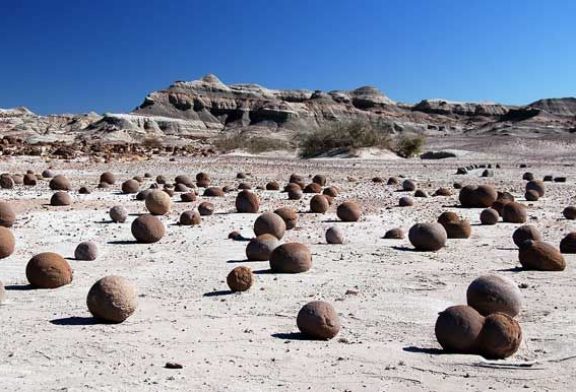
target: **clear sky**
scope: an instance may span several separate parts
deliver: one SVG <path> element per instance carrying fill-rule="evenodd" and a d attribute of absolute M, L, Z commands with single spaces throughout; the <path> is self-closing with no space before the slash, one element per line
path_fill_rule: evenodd
<path fill-rule="evenodd" d="M 469 101 L 495 101 L 513 104 L 525 104 L 543 97 L 576 96 L 576 0 L 199 0 L 0 0 L 0 107 L 26 106 L 38 113 L 129 111 L 139 105 L 148 92 L 165 87 L 177 80 L 193 80 L 212 72 L 226 83 L 253 82 L 272 88 L 349 89 L 364 85 L 374 85 L 394 100 L 413 103 L 425 98 L 440 98 Z"/>

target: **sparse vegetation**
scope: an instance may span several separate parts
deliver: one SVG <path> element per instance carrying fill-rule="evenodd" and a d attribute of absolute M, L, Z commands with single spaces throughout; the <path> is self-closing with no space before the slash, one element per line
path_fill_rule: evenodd
<path fill-rule="evenodd" d="M 294 148 L 289 142 L 280 139 L 258 136 L 248 136 L 240 134 L 236 134 L 231 136 L 224 136 L 219 138 L 214 141 L 214 146 L 220 150 L 226 152 L 238 149 L 245 150 L 250 153 L 254 153 L 255 154 L 269 151 L 284 150 L 290 150 Z"/>
<path fill-rule="evenodd" d="M 409 136 L 405 135 L 405 136 L 400 137 L 393 149 L 398 155 L 405 158 L 409 158 L 420 154 L 425 143 L 425 138 L 421 135 L 417 135 Z"/>

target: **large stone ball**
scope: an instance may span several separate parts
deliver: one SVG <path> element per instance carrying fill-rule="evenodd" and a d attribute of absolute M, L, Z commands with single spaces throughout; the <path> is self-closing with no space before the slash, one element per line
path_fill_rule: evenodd
<path fill-rule="evenodd" d="M 297 316 L 297 325 L 302 334 L 303 334 L 310 338 L 321 340 L 326 340 L 331 339 L 339 333 L 341 327 L 339 317 L 332 305 L 323 301 L 312 301 L 302 307 Z"/>
<path fill-rule="evenodd" d="M 138 305 L 138 301 L 137 290 L 131 281 L 119 276 L 111 275 L 98 280 L 90 289 L 87 296 L 87 305 L 90 312 L 95 318 L 112 323 L 120 323 L 124 321 L 134 313 Z"/>
<path fill-rule="evenodd" d="M 517 351 L 522 341 L 522 331 L 518 322 L 508 315 L 503 313 L 494 313 L 485 318 L 483 327 L 479 335 L 477 344 L 479 352 L 482 356 L 488 359 L 503 359 L 509 357 Z"/>
<path fill-rule="evenodd" d="M 410 241 L 415 248 L 420 251 L 436 251 L 444 247 L 448 238 L 447 233 L 443 226 L 438 223 L 417 223 L 410 228 L 408 235 Z"/>
<path fill-rule="evenodd" d="M 324 213 L 328 211 L 330 204 L 326 196 L 324 195 L 319 195 L 319 194 L 313 196 L 310 201 L 310 211 L 314 213 Z"/>
<path fill-rule="evenodd" d="M 62 191 L 58 191 L 53 194 L 50 200 L 50 204 L 53 206 L 67 206 L 72 204 L 72 199 L 70 195 L 66 192 Z"/>
<path fill-rule="evenodd" d="M 484 317 L 473 308 L 469 306 L 461 305 L 450 307 L 439 313 L 435 326 L 435 334 L 439 343 L 446 352 L 470 354 L 476 353 L 477 345 L 477 340 L 484 324 Z"/>
<path fill-rule="evenodd" d="M 525 223 L 527 219 L 527 211 L 525 206 L 519 203 L 515 202 L 512 202 L 505 204 L 502 210 L 502 217 L 504 222 L 515 223 Z"/>
<path fill-rule="evenodd" d="M 222 188 L 218 187 L 209 187 L 204 190 L 203 196 L 208 197 L 224 197 L 225 195 L 225 193 Z"/>
<path fill-rule="evenodd" d="M 344 233 L 337 227 L 336 226 L 332 226 L 326 230 L 325 236 L 327 244 L 343 244 L 345 240 L 344 235 Z"/>
<path fill-rule="evenodd" d="M 67 261 L 60 255 L 52 252 L 45 252 L 36 255 L 29 261 L 26 267 L 26 275 L 29 282 L 33 287 L 40 288 L 57 288 L 71 283 L 73 279 L 73 273 L 71 268 Z"/>
<path fill-rule="evenodd" d="M 161 190 L 152 190 L 146 197 L 145 201 L 145 205 L 149 212 L 154 215 L 164 215 L 171 211 L 172 204 L 172 200 L 168 194 Z"/>
<path fill-rule="evenodd" d="M 49 183 L 49 186 L 51 190 L 63 191 L 67 191 L 71 190 L 71 186 L 69 181 L 65 176 L 61 175 L 55 175 L 57 176 L 53 177 Z"/>
<path fill-rule="evenodd" d="M 521 311 L 522 295 L 517 285 L 510 279 L 506 277 L 497 275 L 483 275 L 471 282 L 467 290 L 467 303 L 481 314 L 485 316 L 494 313 L 501 312 L 514 317 Z"/>
<path fill-rule="evenodd" d="M 199 212 L 197 211 L 192 210 L 188 210 L 181 213 L 179 220 L 180 225 L 199 225 L 201 222 L 201 216 Z"/>
<path fill-rule="evenodd" d="M 304 178 L 303 176 L 296 174 L 292 174 L 289 178 L 289 183 L 291 183 L 298 184 L 301 189 L 303 189 L 305 185 Z"/>
<path fill-rule="evenodd" d="M 154 243 L 160 240 L 165 234 L 165 227 L 163 223 L 156 216 L 148 214 L 140 216 L 133 221 L 131 226 L 131 230 L 132 234 L 138 242 L 143 243 Z"/>
<path fill-rule="evenodd" d="M 526 185 L 526 191 L 533 190 L 537 192 L 540 197 L 543 197 L 545 193 L 545 186 L 543 182 L 538 180 L 532 180 L 534 181 L 529 181 Z"/>
<path fill-rule="evenodd" d="M 576 254 L 576 232 L 570 232 L 561 240 L 560 245 L 560 249 L 561 253 L 566 254 Z"/>
<path fill-rule="evenodd" d="M 565 269 L 566 265 L 564 258 L 558 249 L 556 249 L 553 245 L 540 241 L 531 241 L 529 240 L 522 243 L 519 250 L 519 260 L 524 269 L 530 270 L 549 271 L 562 271 Z"/>
<path fill-rule="evenodd" d="M 286 230 L 290 230 L 297 226 L 298 218 L 297 210 L 291 207 L 282 207 L 275 210 L 274 213 L 280 216 L 284 221 L 286 225 Z"/>
<path fill-rule="evenodd" d="M 342 221 L 347 222 L 353 222 L 358 221 L 362 213 L 360 206 L 356 202 L 352 201 L 346 201 L 342 203 L 337 207 L 337 215 Z"/>
<path fill-rule="evenodd" d="M 203 202 L 198 205 L 198 210 L 201 216 L 209 216 L 213 214 L 214 212 L 214 208 L 215 208 L 213 204 L 209 202 Z"/>
<path fill-rule="evenodd" d="M 480 220 L 482 225 L 495 225 L 499 220 L 500 216 L 497 210 L 496 210 L 492 208 L 486 208 L 481 212 L 480 216 Z"/>
<path fill-rule="evenodd" d="M 134 179 L 130 179 L 122 183 L 121 188 L 122 188 L 122 192 L 126 194 L 133 194 L 138 192 L 140 187 L 140 183 Z"/>
<path fill-rule="evenodd" d="M 268 261 L 273 250 L 281 244 L 276 236 L 269 234 L 263 234 L 251 239 L 248 243 L 246 249 L 246 255 L 248 260 L 253 261 Z"/>
<path fill-rule="evenodd" d="M 181 184 L 189 188 L 194 188 L 195 186 L 193 179 L 190 176 L 186 175 L 178 175 L 177 177 L 176 175 L 174 182 L 177 184 Z"/>
<path fill-rule="evenodd" d="M 9 204 L 5 202 L 0 202 L 0 226 L 9 227 L 7 228 L 12 227 L 16 219 L 16 216 L 13 210 Z"/>
<path fill-rule="evenodd" d="M 286 229 L 286 224 L 282 217 L 275 213 L 271 212 L 265 212 L 259 216 L 256 220 L 254 224 L 254 231 L 257 237 L 263 234 L 271 234 L 280 240 L 284 236 Z"/>
<path fill-rule="evenodd" d="M 109 215 L 112 221 L 116 223 L 123 223 L 127 220 L 128 214 L 127 210 L 122 206 L 119 205 L 112 207 L 109 212 Z"/>
<path fill-rule="evenodd" d="M 0 260 L 9 256 L 14 252 L 15 248 L 15 238 L 11 230 L 3 226 L 0 226 Z"/>
<path fill-rule="evenodd" d="M 259 209 L 260 205 L 260 201 L 257 195 L 250 191 L 246 190 L 242 190 L 242 191 L 238 193 L 235 203 L 236 208 L 238 213 L 257 213 Z"/>
<path fill-rule="evenodd" d="M 79 243 L 75 250 L 75 259 L 85 261 L 92 261 L 96 259 L 98 255 L 98 248 L 96 243 L 92 241 L 87 241 Z"/>
<path fill-rule="evenodd" d="M 114 185 L 116 181 L 116 178 L 114 174 L 110 172 L 105 172 L 101 174 L 100 179 L 100 183 L 106 183 L 112 185 Z"/>
<path fill-rule="evenodd" d="M 312 258 L 309 248 L 302 244 L 293 242 L 281 245 L 275 248 L 270 257 L 269 263 L 272 271 L 278 273 L 298 273 L 307 271 L 311 268 L 312 262 Z"/>
<path fill-rule="evenodd" d="M 498 194 L 494 188 L 488 185 L 483 185 L 477 186 L 471 185 L 467 185 L 460 190 L 459 196 L 459 200 L 462 206 L 468 208 L 486 208 L 491 206 L 497 200 Z"/>
<path fill-rule="evenodd" d="M 248 267 L 242 266 L 238 266 L 229 273 L 227 277 L 227 283 L 231 291 L 236 292 L 240 292 L 247 291 L 253 284 L 253 275 L 251 269 Z"/>
<path fill-rule="evenodd" d="M 525 225 L 521 226 L 514 231 L 512 237 L 513 241 L 516 246 L 520 247 L 524 242 L 528 240 L 537 241 L 541 241 L 542 239 L 541 233 L 539 231 L 534 225 Z"/>

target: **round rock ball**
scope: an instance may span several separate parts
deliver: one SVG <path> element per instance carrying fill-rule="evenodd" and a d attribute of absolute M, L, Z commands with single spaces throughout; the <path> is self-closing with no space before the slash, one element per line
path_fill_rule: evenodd
<path fill-rule="evenodd" d="M 181 193 L 183 192 L 187 192 L 189 191 L 189 187 L 181 183 L 176 183 L 175 188 L 174 186 L 174 191 L 177 192 Z"/>
<path fill-rule="evenodd" d="M 321 340 L 329 340 L 336 336 L 339 332 L 341 327 L 339 317 L 332 305 L 323 301 L 312 301 L 302 307 L 297 316 L 297 326 L 301 333 L 310 338 Z"/>
<path fill-rule="evenodd" d="M 291 183 L 298 184 L 301 189 L 303 189 L 305 185 L 304 181 L 304 177 L 300 175 L 296 174 L 292 174 L 289 178 L 289 183 Z"/>
<path fill-rule="evenodd" d="M 484 324 L 484 317 L 473 308 L 469 306 L 461 305 L 450 307 L 439 313 L 435 326 L 435 334 L 439 343 L 446 352 L 467 354 L 476 353 L 477 345 L 477 339 L 480 334 Z"/>
<path fill-rule="evenodd" d="M 284 188 L 283 192 L 291 192 L 302 191 L 302 187 L 298 184 L 294 183 L 288 183 Z"/>
<path fill-rule="evenodd" d="M 176 175 L 174 182 L 177 184 L 181 184 L 189 188 L 194 188 L 195 186 L 193 179 L 190 176 L 186 175 L 178 175 L 177 177 Z"/>
<path fill-rule="evenodd" d="M 362 213 L 360 206 L 356 202 L 352 201 L 346 201 L 342 203 L 337 207 L 337 215 L 342 221 L 347 222 L 353 222 L 358 221 Z"/>
<path fill-rule="evenodd" d="M 169 195 L 165 192 L 161 190 L 152 190 L 147 196 L 145 200 L 145 205 L 149 212 L 154 215 L 164 215 L 168 213 L 171 209 L 172 205 L 172 201 Z"/>
<path fill-rule="evenodd" d="M 67 191 L 71 190 L 71 186 L 69 181 L 65 176 L 61 175 L 55 175 L 57 176 L 53 177 L 49 183 L 49 186 L 51 190 L 63 191 Z"/>
<path fill-rule="evenodd" d="M 326 242 L 329 244 L 343 244 L 344 242 L 344 235 L 342 231 L 337 227 L 335 226 L 331 226 L 333 227 L 328 228 L 325 234 Z"/>
<path fill-rule="evenodd" d="M 300 243 L 287 243 L 276 247 L 270 256 L 270 260 L 269 261 L 272 272 L 279 273 L 299 273 L 308 271 L 311 267 L 312 263 L 312 257 L 308 247 Z"/>
<path fill-rule="evenodd" d="M 520 247 L 524 242 L 528 240 L 537 241 L 541 241 L 542 239 L 541 233 L 538 230 L 534 225 L 523 225 L 518 228 L 513 232 L 512 239 L 516 246 Z"/>
<path fill-rule="evenodd" d="M 522 331 L 518 322 L 508 315 L 503 313 L 494 313 L 485 318 L 483 327 L 479 335 L 477 344 L 479 352 L 482 356 L 488 359 L 503 359 L 509 357 L 517 351 L 522 341 Z"/>
<path fill-rule="evenodd" d="M 6 174 L 0 176 L 0 187 L 3 189 L 10 189 L 14 188 L 15 183 L 13 179 L 10 175 Z"/>
<path fill-rule="evenodd" d="M 403 230 L 400 228 L 394 228 L 387 231 L 384 236 L 385 239 L 403 239 L 405 235 Z"/>
<path fill-rule="evenodd" d="M 45 169 L 41 174 L 43 178 L 52 178 L 54 175 L 53 171 L 49 169 Z"/>
<path fill-rule="evenodd" d="M 576 254 L 576 232 L 570 232 L 561 240 L 560 245 L 560 252 L 564 254 Z"/>
<path fill-rule="evenodd" d="M 532 180 L 534 181 L 529 181 L 526 185 L 526 192 L 530 191 L 528 190 L 533 190 L 537 192 L 539 196 L 539 197 L 543 197 L 545 193 L 545 186 L 543 182 L 538 180 Z"/>
<path fill-rule="evenodd" d="M 257 195 L 250 191 L 246 190 L 242 190 L 242 191 L 238 193 L 235 203 L 236 208 L 238 213 L 257 213 L 259 209 L 260 205 L 260 201 Z"/>
<path fill-rule="evenodd" d="M 73 279 L 73 273 L 71 268 L 67 261 L 60 255 L 52 252 L 46 252 L 35 255 L 29 262 L 26 267 L 26 275 L 29 282 L 33 287 L 50 289 L 51 288 L 57 288 L 71 283 Z"/>
<path fill-rule="evenodd" d="M 128 217 L 128 213 L 126 209 L 122 206 L 117 205 L 117 206 L 112 207 L 109 212 L 109 215 L 112 221 L 116 223 L 124 223 Z"/>
<path fill-rule="evenodd" d="M 286 224 L 282 217 L 275 213 L 271 212 L 265 212 L 259 216 L 256 220 L 254 224 L 254 231 L 257 237 L 263 234 L 269 234 L 273 235 L 277 238 L 281 240 L 284 235 L 286 230 Z"/>
<path fill-rule="evenodd" d="M 110 172 L 105 172 L 101 174 L 100 179 L 100 183 L 106 183 L 112 185 L 114 185 L 116 181 L 116 178 L 114 174 Z"/>
<path fill-rule="evenodd" d="M 167 178 L 166 177 L 162 175 L 158 175 L 156 178 L 156 183 L 161 184 L 165 184 L 167 182 Z"/>
<path fill-rule="evenodd" d="M 9 204 L 5 202 L 0 202 L 0 226 L 9 227 L 7 228 L 12 227 L 16 219 L 16 216 L 13 210 Z"/>
<path fill-rule="evenodd" d="M 189 192 L 185 193 L 182 193 L 180 196 L 182 202 L 192 202 L 196 200 L 196 194 L 193 192 Z"/>
<path fill-rule="evenodd" d="M 298 218 L 297 210 L 291 207 L 282 207 L 275 210 L 274 213 L 280 216 L 284 221 L 286 225 L 286 230 L 290 230 L 297 226 Z"/>
<path fill-rule="evenodd" d="M 266 190 L 274 191 L 278 191 L 280 189 L 280 185 L 275 181 L 271 181 L 266 184 Z"/>
<path fill-rule="evenodd" d="M 418 223 L 413 225 L 409 231 L 408 236 L 410 241 L 415 248 L 420 251 L 436 251 L 444 247 L 448 237 L 445 229 L 440 223 Z"/>
<path fill-rule="evenodd" d="M 212 203 L 208 202 L 203 202 L 198 205 L 198 210 L 201 216 L 209 216 L 213 214 L 214 212 L 214 206 Z"/>
<path fill-rule="evenodd" d="M 66 192 L 62 191 L 58 191 L 53 194 L 51 198 L 50 203 L 52 206 L 67 206 L 72 204 L 72 199 L 70 195 Z"/>
<path fill-rule="evenodd" d="M 122 183 L 122 192 L 126 194 L 130 194 L 137 193 L 139 190 L 140 186 L 139 182 L 133 179 L 131 179 Z"/>
<path fill-rule="evenodd" d="M 334 198 L 338 196 L 338 189 L 335 187 L 331 186 L 324 189 L 322 193 L 323 195 L 328 196 Z"/>
<path fill-rule="evenodd" d="M 330 204 L 328 200 L 325 195 L 315 195 L 311 198 L 310 203 L 310 211 L 314 213 L 324 213 L 328 211 Z"/>
<path fill-rule="evenodd" d="M 315 183 L 310 183 L 312 184 L 308 184 L 303 190 L 304 194 L 305 193 L 311 194 L 309 193 L 314 193 L 318 194 L 322 192 L 322 188 L 319 184 Z"/>
<path fill-rule="evenodd" d="M 162 222 L 155 215 L 145 214 L 140 216 L 133 221 L 131 226 L 131 230 L 132 234 L 138 242 L 143 243 L 154 243 L 160 240 L 164 236 L 165 232 L 165 228 Z"/>
<path fill-rule="evenodd" d="M 209 186 L 211 181 L 209 176 L 207 173 L 201 172 L 199 173 L 197 173 L 196 177 L 197 185 L 200 187 L 207 187 Z"/>
<path fill-rule="evenodd" d="M 87 305 L 90 312 L 95 318 L 108 322 L 115 323 L 120 323 L 124 321 L 134 313 L 138 306 L 137 291 L 134 285 L 128 280 L 119 276 L 111 275 L 98 280 L 91 288 L 88 293 L 87 300 Z"/>
<path fill-rule="evenodd" d="M 0 226 L 0 260 L 9 256 L 14 252 L 15 248 L 15 238 L 11 230 L 3 226 Z"/>
<path fill-rule="evenodd" d="M 523 175 L 522 179 L 527 181 L 531 181 L 534 180 L 534 174 L 530 172 L 525 172 Z"/>
<path fill-rule="evenodd" d="M 409 179 L 407 179 L 403 181 L 402 185 L 402 189 L 405 191 L 414 191 L 416 190 L 416 186 L 415 182 Z"/>
<path fill-rule="evenodd" d="M 89 188 L 85 186 L 83 186 L 79 188 L 78 193 L 81 194 L 91 194 L 91 192 Z"/>
<path fill-rule="evenodd" d="M 273 250 L 278 247 L 280 243 L 277 237 L 270 234 L 263 234 L 259 236 L 251 239 L 248 243 L 246 249 L 246 255 L 248 260 L 253 261 L 268 261 Z"/>
<path fill-rule="evenodd" d="M 209 187 L 204 190 L 203 196 L 208 197 L 224 197 L 225 195 L 225 193 L 223 189 L 219 187 Z"/>
<path fill-rule="evenodd" d="M 538 201 L 540 196 L 539 195 L 537 191 L 533 190 L 527 190 L 525 194 L 525 199 L 528 201 Z"/>
<path fill-rule="evenodd" d="M 32 174 L 25 174 L 23 178 L 23 184 L 26 186 L 35 186 L 37 183 L 37 177 Z"/>
<path fill-rule="evenodd" d="M 438 188 L 434 193 L 434 196 L 452 196 L 452 192 L 449 188 L 441 187 L 442 188 Z"/>
<path fill-rule="evenodd" d="M 298 200 L 302 199 L 303 195 L 303 192 L 300 190 L 289 190 L 288 193 L 288 199 L 291 200 Z"/>
<path fill-rule="evenodd" d="M 549 271 L 562 271 L 565 269 L 566 265 L 564 258 L 559 250 L 552 245 L 541 241 L 531 241 L 529 240 L 522 243 L 519 250 L 519 260 L 524 269 L 530 270 Z"/>
<path fill-rule="evenodd" d="M 75 259 L 85 261 L 92 261 L 96 259 L 98 255 L 98 248 L 96 243 L 92 241 L 86 241 L 81 243 L 76 247 L 75 252 Z"/>
<path fill-rule="evenodd" d="M 472 228 L 470 222 L 464 219 L 460 219 L 454 222 L 449 222 L 443 225 L 446 231 L 447 235 L 449 239 L 465 239 L 470 237 L 472 232 Z"/>
<path fill-rule="evenodd" d="M 475 186 L 473 185 L 467 185 L 460 190 L 459 196 L 459 200 L 462 206 L 466 208 L 486 208 L 491 206 L 497 200 L 498 194 L 494 188 L 490 186 L 486 185 Z"/>
<path fill-rule="evenodd" d="M 499 220 L 500 216 L 497 210 L 496 210 L 492 208 L 486 208 L 481 212 L 480 216 L 480 220 L 482 225 L 495 225 Z"/>
<path fill-rule="evenodd" d="M 180 225 L 199 225 L 201 222 L 201 217 L 199 213 L 199 212 L 192 210 L 188 210 L 181 213 L 179 220 Z"/>
<path fill-rule="evenodd" d="M 238 266 L 229 273 L 227 277 L 227 283 L 231 291 L 236 292 L 240 292 L 247 291 L 253 284 L 253 275 L 251 269 L 248 267 L 242 266 Z"/>
<path fill-rule="evenodd" d="M 518 315 L 521 309 L 522 299 L 522 295 L 517 285 L 510 279 L 506 277 L 492 274 L 482 276 L 474 280 L 469 286 L 466 293 L 468 305 L 475 309 L 484 316 L 499 312 L 507 314 L 512 317 Z"/>
<path fill-rule="evenodd" d="M 566 207 L 563 211 L 563 215 L 566 219 L 571 220 L 575 220 L 576 218 L 576 207 L 572 206 L 568 206 L 570 207 Z"/>
<path fill-rule="evenodd" d="M 502 217 L 504 222 L 515 223 L 525 223 L 527 219 L 527 211 L 525 206 L 519 203 L 515 202 L 512 202 L 505 204 L 502 210 Z"/>
<path fill-rule="evenodd" d="M 324 186 L 325 186 L 327 181 L 326 176 L 318 174 L 312 178 L 312 182 L 318 184 L 323 187 Z"/>
<path fill-rule="evenodd" d="M 399 207 L 410 207 L 414 205 L 414 200 L 410 197 L 408 196 L 404 196 L 400 198 L 398 203 Z"/>

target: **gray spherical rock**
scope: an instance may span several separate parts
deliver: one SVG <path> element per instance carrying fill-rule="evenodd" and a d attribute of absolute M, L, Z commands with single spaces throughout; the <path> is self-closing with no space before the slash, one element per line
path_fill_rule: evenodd
<path fill-rule="evenodd" d="M 123 223 L 127 220 L 128 214 L 127 210 L 122 206 L 119 205 L 112 207 L 109 212 L 109 215 L 112 221 L 116 223 Z"/>
<path fill-rule="evenodd" d="M 445 229 L 440 223 L 417 223 L 410 228 L 408 235 L 410 241 L 415 248 L 420 251 L 436 251 L 444 247 L 448 237 Z"/>
<path fill-rule="evenodd" d="M 284 236 L 286 229 L 286 224 L 282 217 L 276 213 L 270 212 L 265 212 L 259 216 L 256 220 L 254 224 L 254 231 L 257 237 L 263 234 L 271 234 L 280 240 Z"/>
<path fill-rule="evenodd" d="M 339 317 L 332 305 L 323 301 L 313 301 L 306 304 L 299 312 L 297 318 L 297 325 L 299 330 L 305 335 L 310 338 L 321 340 L 328 340 L 334 338 L 339 332 L 341 327 Z"/>
<path fill-rule="evenodd" d="M 259 236 L 251 239 L 248 243 L 246 249 L 246 255 L 248 260 L 253 261 L 268 261 L 274 249 L 280 245 L 278 238 L 270 234 L 263 234 Z"/>
<path fill-rule="evenodd" d="M 563 211 L 563 216 L 568 220 L 575 220 L 576 218 L 576 207 L 572 206 L 568 206 L 570 207 L 566 207 Z"/>
<path fill-rule="evenodd" d="M 384 236 L 385 239 L 404 239 L 405 235 L 404 231 L 400 228 L 394 228 L 387 231 Z"/>
<path fill-rule="evenodd" d="M 332 226 L 326 230 L 325 236 L 327 244 L 343 244 L 345 240 L 344 235 L 344 233 L 337 227 L 336 226 Z"/>
<path fill-rule="evenodd" d="M 435 326 L 435 334 L 439 343 L 446 352 L 454 353 L 475 354 L 477 351 L 477 339 L 480 334 L 484 324 L 484 317 L 473 308 L 469 306 L 461 305 L 450 307 L 439 313 Z"/>
<path fill-rule="evenodd" d="M 312 258 L 309 248 L 300 243 L 293 242 L 281 245 L 275 248 L 271 255 L 269 261 L 272 272 L 279 273 L 299 273 L 308 271 L 311 267 L 312 263 Z"/>
<path fill-rule="evenodd" d="M 75 259 L 85 261 L 92 261 L 96 259 L 98 255 L 98 248 L 96 243 L 92 241 L 86 241 L 81 243 L 76 247 L 75 252 Z"/>
<path fill-rule="evenodd" d="M 402 186 L 403 191 L 415 191 L 416 189 L 416 185 L 414 181 L 409 179 L 407 179 L 403 181 Z"/>
<path fill-rule="evenodd" d="M 512 317 L 518 315 L 521 309 L 522 299 L 522 295 L 517 285 L 509 278 L 497 275 L 484 275 L 474 280 L 469 286 L 467 290 L 467 303 L 484 316 L 499 312 L 507 314 Z"/>
<path fill-rule="evenodd" d="M 133 194 L 138 193 L 140 187 L 140 183 L 134 179 L 130 179 L 122 183 L 121 188 L 123 193 L 128 194 Z"/>
<path fill-rule="evenodd" d="M 402 198 L 401 196 L 398 203 L 399 207 L 410 207 L 414 205 L 414 201 L 411 197 L 407 196 L 403 196 Z"/>
<path fill-rule="evenodd" d="M 91 288 L 87 296 L 87 305 L 90 312 L 95 318 L 112 323 L 120 323 L 124 321 L 134 313 L 138 305 L 138 300 L 137 291 L 134 285 L 128 280 L 119 276 L 111 275 L 98 280 Z"/>
<path fill-rule="evenodd" d="M 154 243 L 160 240 L 165 234 L 165 229 L 164 225 L 155 215 L 145 214 L 140 216 L 133 221 L 131 226 L 131 230 L 132 234 L 138 242 L 143 243 Z"/>

